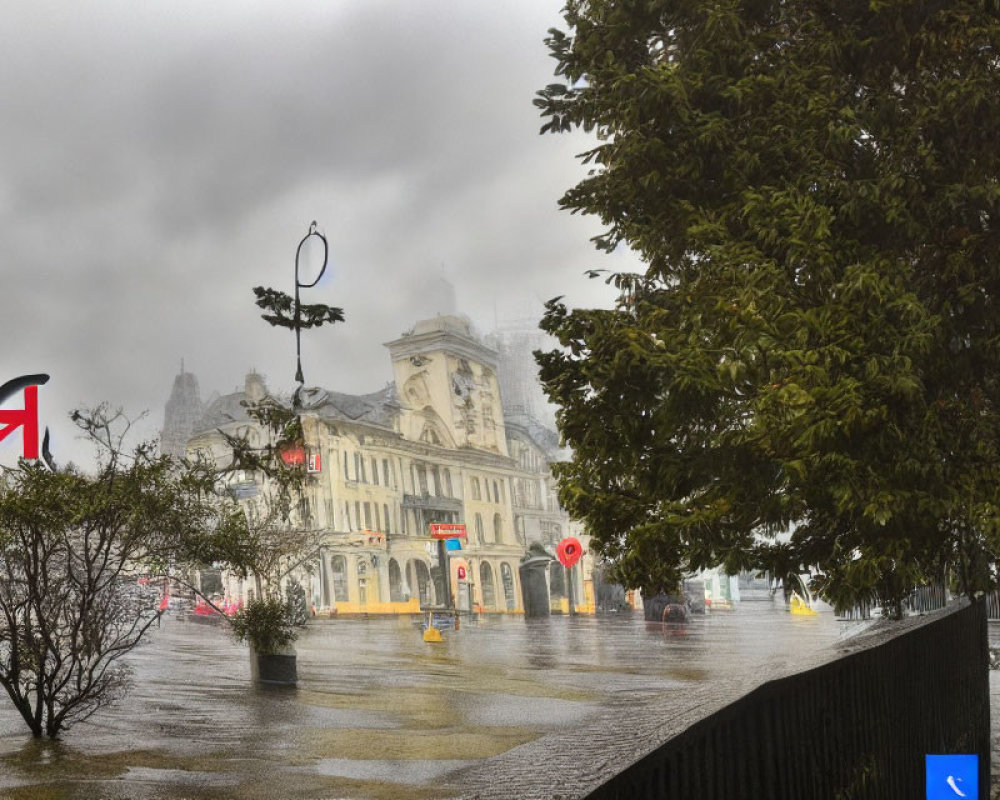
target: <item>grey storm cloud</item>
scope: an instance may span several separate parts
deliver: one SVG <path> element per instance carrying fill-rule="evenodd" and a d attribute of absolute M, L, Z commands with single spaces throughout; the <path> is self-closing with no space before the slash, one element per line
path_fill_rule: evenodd
<path fill-rule="evenodd" d="M 346 391 L 371 391 L 392 377 L 383 343 L 440 308 L 433 281 L 443 277 L 454 285 L 459 307 L 485 333 L 497 318 L 538 317 L 544 300 L 559 294 L 580 305 L 610 303 L 611 291 L 582 275 L 590 267 L 638 268 L 631 254 L 609 260 L 589 245 L 600 224 L 558 211 L 557 198 L 585 173 L 573 156 L 592 144 L 581 134 L 540 137 L 533 93 L 552 80 L 553 63 L 543 43 L 547 28 L 560 25 L 560 3 L 538 0 L 493 4 L 440 0 L 327 4 L 229 3 L 33 3 L 0 11 L 3 51 L 0 73 L 0 290 L 0 379 L 43 370 L 52 376 L 43 401 L 57 449 L 78 453 L 66 413 L 106 399 L 131 411 L 151 410 L 143 433 L 155 436 L 180 358 L 199 376 L 204 394 L 231 391 L 251 366 L 264 373 L 277 390 L 292 387 L 293 338 L 262 323 L 249 289 L 259 283 L 289 289 L 295 246 L 315 218 L 331 241 L 331 272 L 309 299 L 345 307 L 347 323 L 307 334 L 303 344 L 307 381 Z"/>

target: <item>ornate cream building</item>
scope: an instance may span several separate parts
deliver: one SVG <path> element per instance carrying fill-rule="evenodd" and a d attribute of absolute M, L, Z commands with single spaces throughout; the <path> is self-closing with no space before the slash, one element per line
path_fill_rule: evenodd
<path fill-rule="evenodd" d="M 302 418 L 310 471 L 298 522 L 321 532 L 322 547 L 294 572 L 310 594 L 318 613 L 415 613 L 422 607 L 452 603 L 464 610 L 520 612 L 523 606 L 518 564 L 533 541 L 552 549 L 561 537 L 580 533 L 558 505 L 548 464 L 558 453 L 558 437 L 525 419 L 507 426 L 497 378 L 497 353 L 476 338 L 466 318 L 448 315 L 417 323 L 414 328 L 388 344 L 395 381 L 378 393 L 356 396 L 314 388 L 302 392 Z M 221 458 L 225 448 L 219 431 L 233 431 L 250 425 L 241 401 L 262 399 L 268 393 L 261 376 L 250 373 L 243 391 L 220 397 L 211 404 L 188 443 L 188 451 L 210 452 Z M 467 535 L 459 550 L 449 550 L 442 562 L 438 543 L 431 538 L 431 524 L 465 525 Z M 580 612 L 594 609 L 589 559 L 575 569 L 574 595 Z M 550 568 L 553 610 L 566 610 L 564 571 L 557 564 Z M 253 582 L 226 581 L 230 599 L 245 599 Z M 235 489 L 251 495 L 257 489 L 246 481 Z"/>

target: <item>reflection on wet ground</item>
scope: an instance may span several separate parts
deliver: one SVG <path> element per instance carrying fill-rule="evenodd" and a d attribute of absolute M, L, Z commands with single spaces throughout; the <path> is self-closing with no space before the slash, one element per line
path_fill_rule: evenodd
<path fill-rule="evenodd" d="M 443 644 L 426 644 L 410 618 L 313 621 L 297 644 L 300 684 L 297 690 L 263 690 L 250 687 L 248 651 L 232 643 L 222 629 L 169 620 L 150 642 L 131 655 L 135 686 L 128 699 L 70 730 L 61 742 L 32 741 L 10 704 L 0 704 L 0 798 L 88 798 L 433 798 L 461 796 L 472 785 L 502 779 L 503 755 L 518 747 L 565 749 L 575 730 L 604 731 L 618 743 L 628 736 L 629 709 L 654 707 L 667 717 L 674 706 L 690 714 L 691 689 L 733 699 L 769 676 L 793 672 L 806 655 L 827 649 L 858 624 L 837 622 L 828 611 L 816 618 L 798 618 L 764 604 L 746 604 L 734 612 L 695 617 L 680 630 L 645 624 L 639 615 L 524 620 L 518 616 L 487 618 L 446 634 Z"/>

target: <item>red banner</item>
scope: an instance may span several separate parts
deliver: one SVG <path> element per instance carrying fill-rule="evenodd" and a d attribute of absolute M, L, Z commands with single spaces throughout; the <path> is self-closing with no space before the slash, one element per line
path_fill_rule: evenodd
<path fill-rule="evenodd" d="M 467 538 L 466 527 L 464 524 L 453 524 L 433 523 L 430 525 L 431 537 L 435 539 Z"/>

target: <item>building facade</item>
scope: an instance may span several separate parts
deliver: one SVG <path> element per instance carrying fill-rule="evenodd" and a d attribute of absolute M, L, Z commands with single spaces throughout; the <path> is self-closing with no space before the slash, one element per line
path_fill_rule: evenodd
<path fill-rule="evenodd" d="M 558 441 L 554 434 L 531 424 L 506 425 L 497 374 L 497 352 L 477 339 L 466 319 L 447 314 L 415 324 L 413 329 L 387 344 L 395 380 L 381 391 L 366 395 L 349 395 L 316 388 L 302 391 L 302 418 L 309 471 L 297 522 L 323 533 L 318 551 L 291 572 L 304 584 L 318 613 L 414 613 L 426 607 L 451 605 L 470 611 L 518 613 L 523 606 L 518 564 L 532 541 L 550 548 L 563 536 L 574 534 L 567 514 L 558 506 L 548 465 Z M 187 448 L 224 459 L 225 444 L 219 432 L 253 428 L 242 402 L 267 396 L 262 376 L 250 373 L 243 391 L 221 397 L 209 406 Z M 461 549 L 445 550 L 431 537 L 432 525 L 464 525 L 466 536 L 457 540 Z M 575 569 L 575 597 L 580 611 L 593 607 L 587 567 Z M 564 569 L 553 569 L 554 610 L 565 610 Z M 246 599 L 253 584 L 228 577 L 226 587 L 230 600 Z M 236 490 L 253 494 L 252 476 L 240 476 Z"/>

